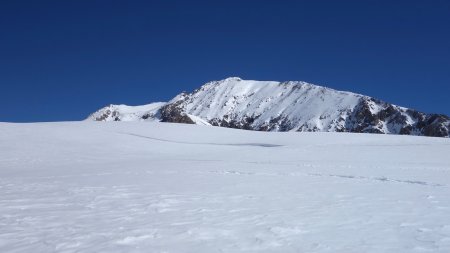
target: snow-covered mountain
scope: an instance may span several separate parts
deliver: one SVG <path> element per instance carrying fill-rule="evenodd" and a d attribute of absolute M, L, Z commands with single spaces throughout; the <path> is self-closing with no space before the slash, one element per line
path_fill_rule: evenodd
<path fill-rule="evenodd" d="M 209 125 L 251 130 L 268 131 L 294 131 L 349 132 L 399 134 L 450 137 L 450 119 L 447 115 L 433 114 L 427 114 L 381 101 L 364 95 L 340 91 L 299 81 L 291 81 L 285 82 L 244 80 L 234 77 L 222 80 L 209 82 L 191 93 L 181 93 L 167 103 L 153 103 L 148 105 L 135 107 L 122 105 L 113 105 L 103 108 L 89 116 L 88 120 L 105 121 L 136 121 L 140 120 L 185 123 Z"/>

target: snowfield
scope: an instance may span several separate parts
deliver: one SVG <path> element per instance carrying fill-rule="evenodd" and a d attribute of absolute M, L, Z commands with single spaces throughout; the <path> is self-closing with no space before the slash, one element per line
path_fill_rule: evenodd
<path fill-rule="evenodd" d="M 438 138 L 368 134 L 326 133 L 257 132 L 205 126 L 149 122 L 84 122 L 18 124 L 0 122 L 0 252 L 303 252 L 439 252 L 450 253 L 450 138 Z"/>

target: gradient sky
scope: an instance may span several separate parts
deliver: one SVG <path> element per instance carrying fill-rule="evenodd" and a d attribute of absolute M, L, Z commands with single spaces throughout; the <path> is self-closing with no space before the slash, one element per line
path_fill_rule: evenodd
<path fill-rule="evenodd" d="M 99 108 L 111 103 L 135 105 L 158 101 L 166 101 L 182 91 L 191 91 L 208 81 L 221 79 L 231 76 L 257 80 L 301 80 L 341 90 L 347 90 L 375 97 L 392 103 L 426 112 L 450 114 L 450 1 L 274 1 L 255 0 L 225 1 L 110 1 L 81 0 L 67 1 L 17 1 L 0 1 L 0 121 L 24 122 L 81 120 Z"/>

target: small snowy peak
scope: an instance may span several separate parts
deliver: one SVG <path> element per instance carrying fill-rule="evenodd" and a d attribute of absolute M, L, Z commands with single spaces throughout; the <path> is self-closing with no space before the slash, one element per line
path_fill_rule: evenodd
<path fill-rule="evenodd" d="M 139 106 L 117 105 L 110 105 L 105 107 L 90 115 L 86 120 L 103 121 L 130 121 L 151 120 L 155 120 L 160 108 L 166 104 L 165 102 L 158 102 Z"/>
<path fill-rule="evenodd" d="M 239 77 L 229 77 L 223 80 L 221 81 L 241 81 L 243 80 Z"/>

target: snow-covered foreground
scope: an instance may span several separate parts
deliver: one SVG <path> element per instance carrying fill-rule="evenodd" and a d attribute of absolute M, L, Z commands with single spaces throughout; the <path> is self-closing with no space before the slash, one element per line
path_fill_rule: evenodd
<path fill-rule="evenodd" d="M 69 123 L 0 124 L 0 252 L 347 252 L 450 252 L 450 139 L 402 136 L 332 133 L 280 133 L 254 132 L 204 126 L 135 122 L 67 122 Z"/>

